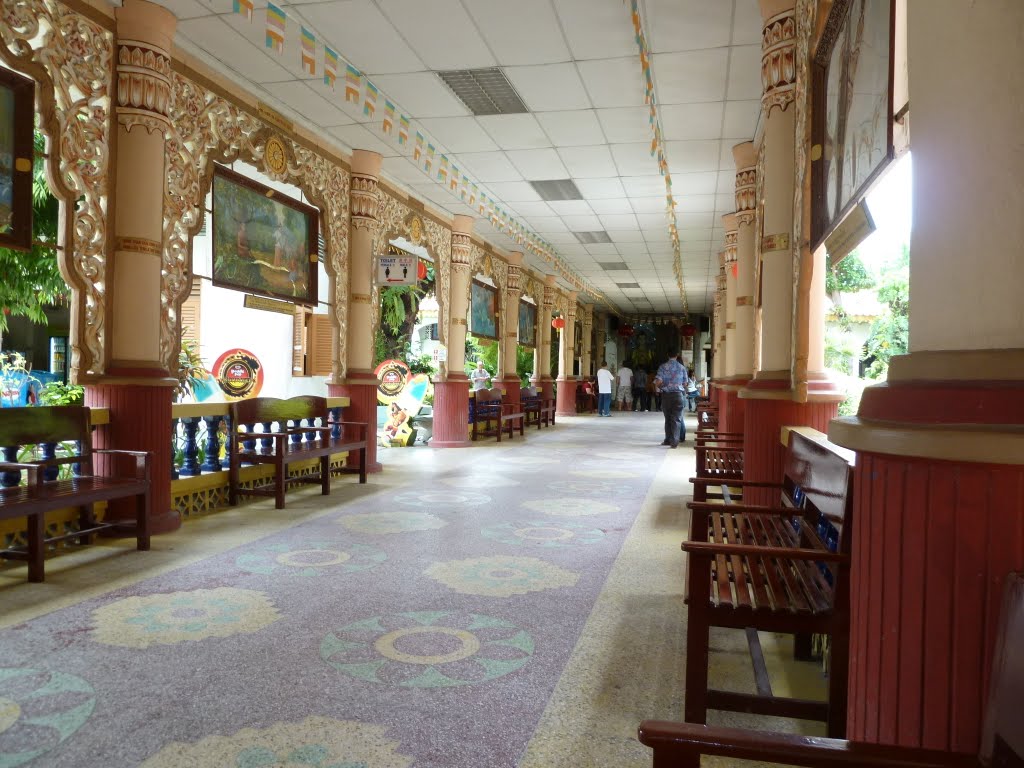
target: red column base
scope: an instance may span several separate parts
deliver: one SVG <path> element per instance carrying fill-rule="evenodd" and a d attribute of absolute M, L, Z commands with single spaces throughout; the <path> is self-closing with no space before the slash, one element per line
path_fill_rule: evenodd
<path fill-rule="evenodd" d="M 744 480 L 779 482 L 784 470 L 785 447 L 780 443 L 782 426 L 808 426 L 825 433 L 828 428 L 828 422 L 838 414 L 838 402 L 819 402 L 797 403 L 790 400 L 776 399 L 746 399 L 744 410 Z M 778 491 L 767 489 L 748 489 L 743 496 L 745 504 L 777 504 L 779 500 Z"/>
<path fill-rule="evenodd" d="M 572 416 L 576 415 L 576 389 L 577 381 L 574 379 L 558 379 L 556 402 L 556 416 Z"/>
<path fill-rule="evenodd" d="M 93 448 L 152 451 L 150 531 L 154 534 L 169 533 L 181 527 L 181 516 L 171 505 L 170 470 L 172 458 L 171 449 L 172 438 L 171 421 L 172 387 L 162 386 L 96 384 L 85 387 L 85 404 L 90 407 L 104 407 L 110 410 L 110 423 L 97 428 L 93 434 Z M 135 520 L 134 499 L 123 499 L 111 502 L 104 517 L 110 520 Z M 96 456 L 93 461 L 97 472 L 134 472 L 134 460 L 126 464 L 122 458 Z"/>
<path fill-rule="evenodd" d="M 503 401 L 518 406 L 521 401 L 521 397 L 520 393 L 521 387 L 521 382 L 518 376 L 505 376 L 500 379 L 500 385 L 504 393 Z"/>
<path fill-rule="evenodd" d="M 434 402 L 433 435 L 430 441 L 430 446 L 436 448 L 452 448 L 467 447 L 471 445 L 468 435 L 469 398 L 468 379 L 464 374 L 456 378 L 455 374 L 450 374 L 448 381 L 434 381 Z"/>
<path fill-rule="evenodd" d="M 531 382 L 538 390 L 542 398 L 547 399 L 555 398 L 554 380 L 549 377 L 543 377 L 540 379 L 533 379 Z"/>
<path fill-rule="evenodd" d="M 328 396 L 344 396 L 350 398 L 350 405 L 343 410 L 343 420 L 367 423 L 366 472 L 371 473 L 382 472 L 383 466 L 377 459 L 377 381 L 375 376 L 368 372 L 350 372 L 345 384 L 328 384 Z"/>

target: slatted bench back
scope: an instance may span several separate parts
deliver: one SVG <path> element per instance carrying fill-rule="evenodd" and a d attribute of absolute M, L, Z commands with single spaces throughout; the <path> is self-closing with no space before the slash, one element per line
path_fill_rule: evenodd
<path fill-rule="evenodd" d="M 0 446 L 20 446 L 31 444 L 81 441 L 84 449 L 89 442 L 90 430 L 89 409 L 81 406 L 52 406 L 38 407 L 0 408 Z"/>
<path fill-rule="evenodd" d="M 521 399 L 531 399 L 539 397 L 538 390 L 534 387 L 530 387 L 522 389 L 520 395 Z"/>
<path fill-rule="evenodd" d="M 322 425 L 326 425 L 328 412 L 326 399 L 318 396 L 299 396 L 294 398 L 283 399 L 266 397 L 243 400 L 230 404 L 230 412 L 233 428 L 237 431 L 240 426 L 277 423 L 282 431 L 286 426 L 288 421 L 298 422 L 298 420 L 320 418 Z"/>

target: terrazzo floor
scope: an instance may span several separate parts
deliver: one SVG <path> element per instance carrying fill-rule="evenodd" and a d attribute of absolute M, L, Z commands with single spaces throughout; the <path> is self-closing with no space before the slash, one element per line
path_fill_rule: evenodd
<path fill-rule="evenodd" d="M 634 739 L 642 718 L 678 719 L 682 712 L 685 612 L 682 600 L 687 495 L 694 462 L 692 441 L 674 451 L 660 446 L 663 419 L 656 413 L 615 413 L 611 419 L 580 416 L 511 442 L 481 443 L 465 450 L 397 449 L 381 451 L 386 470 L 362 486 L 338 479 L 329 498 L 310 488 L 291 492 L 284 512 L 263 501 L 187 522 L 178 533 L 156 538 L 153 552 L 137 553 L 127 541 L 102 544 L 49 560 L 45 585 L 25 585 L 22 567 L 0 569 L 0 766 L 145 766 L 149 768 L 400 768 L 650 766 L 650 752 Z M 822 697 L 825 683 L 815 665 L 790 663 L 786 644 L 763 638 L 776 692 Z M 712 680 L 718 687 L 747 690 L 753 686 L 742 632 L 713 634 Z M 711 713 L 710 722 L 789 731 L 812 724 Z"/>

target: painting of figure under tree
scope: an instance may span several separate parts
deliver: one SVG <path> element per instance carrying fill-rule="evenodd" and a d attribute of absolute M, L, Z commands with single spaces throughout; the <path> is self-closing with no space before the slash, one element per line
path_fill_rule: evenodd
<path fill-rule="evenodd" d="M 316 304 L 317 248 L 317 210 L 288 198 L 261 184 L 219 166 L 215 172 L 213 188 L 213 281 L 215 285 L 307 304 Z"/>

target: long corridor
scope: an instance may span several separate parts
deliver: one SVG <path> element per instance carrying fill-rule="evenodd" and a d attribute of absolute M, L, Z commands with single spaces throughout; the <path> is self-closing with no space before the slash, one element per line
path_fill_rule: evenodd
<path fill-rule="evenodd" d="M 399 768 L 649 766 L 651 754 L 634 739 L 643 718 L 679 719 L 682 713 L 685 619 L 683 596 L 686 480 L 694 471 L 691 416 L 687 443 L 675 451 L 660 446 L 663 419 L 656 413 L 614 413 L 612 418 L 575 417 L 522 439 L 463 450 L 393 449 L 382 452 L 386 470 L 363 487 L 338 479 L 329 498 L 312 489 L 293 491 L 283 512 L 265 501 L 188 522 L 179 533 L 157 538 L 151 553 L 137 553 L 125 542 L 107 543 L 49 561 L 45 585 L 24 584 L 20 568 L 0 570 L 0 765 L 86 766 Z M 742 633 L 715 635 L 711 675 L 719 685 L 751 686 Z M 792 685 L 811 692 L 823 687 L 814 665 L 779 667 L 786 654 L 769 641 L 766 648 L 778 693 Z M 760 718 L 746 724 L 790 730 L 793 726 Z M 743 718 L 716 713 L 713 722 L 739 724 Z"/>

